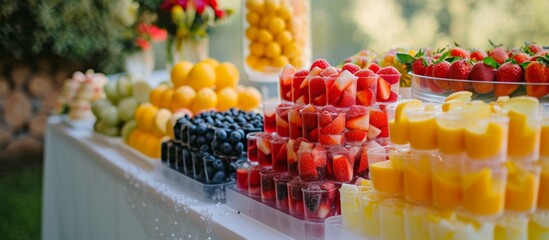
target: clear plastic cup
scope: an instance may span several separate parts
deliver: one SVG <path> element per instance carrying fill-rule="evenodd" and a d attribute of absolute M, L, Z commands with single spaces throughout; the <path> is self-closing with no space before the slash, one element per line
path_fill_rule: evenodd
<path fill-rule="evenodd" d="M 284 75 L 281 74 L 279 77 L 279 94 L 281 102 L 292 102 L 292 82 L 294 78 L 294 74 Z"/>
<path fill-rule="evenodd" d="M 366 106 L 368 107 L 373 106 L 376 101 L 377 88 L 378 80 L 379 76 L 375 74 L 364 77 L 359 76 L 357 80 L 357 91 L 356 95 L 357 95 L 356 103 L 357 105 Z"/>
<path fill-rule="evenodd" d="M 337 214 L 337 206 L 336 202 L 337 194 L 338 190 L 333 182 L 329 181 L 318 181 L 316 182 L 311 182 L 306 186 L 302 188 L 304 205 L 305 207 L 304 214 L 305 220 L 314 221 L 322 221 L 328 217 L 333 216 Z"/>
<path fill-rule="evenodd" d="M 281 209 L 285 210 L 289 208 L 289 197 L 287 183 L 294 179 L 295 178 L 286 174 L 280 173 L 276 175 L 275 174 L 274 179 L 276 194 L 276 208 Z"/>
<path fill-rule="evenodd" d="M 377 95 L 376 100 L 378 102 L 386 102 L 392 103 L 390 102 L 395 102 L 398 100 L 399 86 L 401 74 L 378 74 L 379 76 L 378 85 L 380 85 L 384 86 L 390 85 L 388 97 L 387 95 L 381 95 L 378 91 Z M 378 87 L 379 90 L 379 86 Z"/>
<path fill-rule="evenodd" d="M 476 120 L 467 122 L 467 126 L 465 130 L 465 149 L 467 156 L 470 160 L 481 161 L 497 161 L 502 162 L 506 160 L 507 156 L 507 145 L 509 117 L 498 115 L 500 116 L 493 116 L 487 119 Z"/>
<path fill-rule="evenodd" d="M 260 171 L 261 198 L 262 202 L 267 203 L 275 203 L 275 188 L 274 177 L 276 173 L 276 172 L 271 169 Z"/>
<path fill-rule="evenodd" d="M 311 77 L 309 80 L 309 102 L 311 105 L 318 106 L 325 106 L 327 103 L 327 77 L 317 76 L 315 77 Z"/>
<path fill-rule="evenodd" d="M 428 218 L 435 213 L 434 209 L 429 207 L 417 206 L 410 204 L 406 204 L 404 211 L 405 238 L 409 240 L 422 239 L 429 239 L 430 235 L 428 225 Z"/>
<path fill-rule="evenodd" d="M 368 178 L 368 162 L 367 151 L 371 142 L 367 143 L 349 146 L 349 153 L 350 159 L 353 164 L 353 174 L 355 177 L 362 178 Z M 376 144 L 375 146 L 380 146 Z"/>
<path fill-rule="evenodd" d="M 405 239 L 405 234 L 404 213 L 405 203 L 401 199 L 395 198 L 389 198 L 381 201 L 380 206 L 380 213 L 381 239 Z"/>
<path fill-rule="evenodd" d="M 507 163 L 507 180 L 505 194 L 505 210 L 509 212 L 520 213 L 528 213 L 533 212 L 536 208 L 538 197 L 539 185 L 540 181 L 541 167 L 532 162 L 518 162 L 512 161 Z"/>
<path fill-rule="evenodd" d="M 386 105 L 386 109 L 389 129 L 389 140 L 391 145 L 402 148 L 410 148 L 410 135 L 409 124 L 408 120 L 400 120 L 396 123 L 395 115 L 397 104 Z"/>
<path fill-rule="evenodd" d="M 436 116 L 437 136 L 437 144 L 439 152 L 445 155 L 457 155 L 465 152 L 465 124 L 462 117 L 456 114 L 444 113 Z"/>
<path fill-rule="evenodd" d="M 248 172 L 248 195 L 252 197 L 260 198 L 261 196 L 261 183 L 260 172 L 268 169 L 259 165 L 252 165 Z"/>
<path fill-rule="evenodd" d="M 530 116 L 526 116 L 522 114 L 510 111 L 508 114 L 509 118 L 509 132 L 507 148 L 507 153 L 510 160 L 526 162 L 536 161 L 539 156 L 542 118 L 541 114 Z"/>
<path fill-rule="evenodd" d="M 289 205 L 289 210 L 290 214 L 297 216 L 302 216 L 304 213 L 304 206 L 302 190 L 301 189 L 307 185 L 306 183 L 301 181 L 299 177 L 295 177 L 292 181 L 288 182 L 287 185 L 289 197 L 288 201 Z"/>
<path fill-rule="evenodd" d="M 430 151 L 438 149 L 437 134 L 437 125 L 435 117 L 438 113 L 437 111 L 430 111 L 426 110 L 422 107 L 420 108 L 412 108 L 406 110 L 408 119 L 408 125 L 409 137 L 410 145 L 413 150 Z"/>
<path fill-rule="evenodd" d="M 549 211 L 538 211 L 530 215 L 530 220 L 528 230 L 528 235 L 529 233 L 528 239 L 537 240 L 542 240 L 549 239 Z"/>
<path fill-rule="evenodd" d="M 283 137 L 282 137 L 277 136 L 273 137 L 271 141 L 272 159 L 272 169 L 278 172 L 287 172 L 288 168 L 287 155 L 287 145 L 288 139 Z"/>
<path fill-rule="evenodd" d="M 317 145 L 312 149 L 299 149 L 297 154 L 298 160 L 298 168 L 299 176 L 301 180 L 306 182 L 323 180 L 326 179 L 327 171 L 327 150 L 321 146 Z"/>
<path fill-rule="evenodd" d="M 257 162 L 258 160 L 258 152 L 257 145 L 256 143 L 258 134 L 260 134 L 260 132 L 251 132 L 253 133 L 249 133 L 246 135 L 247 141 L 247 157 L 250 162 Z"/>
<path fill-rule="evenodd" d="M 278 102 L 269 102 L 264 104 L 263 104 L 264 124 L 264 131 L 267 133 L 275 133 L 277 129 L 276 120 L 276 109 L 279 104 Z"/>
<path fill-rule="evenodd" d="M 441 239 L 456 240 L 470 239 L 481 240 L 492 240 L 494 236 L 494 225 L 493 221 L 476 220 L 474 219 L 461 216 L 458 217 L 454 214 L 450 214 L 447 212 L 439 212 L 439 213 L 428 218 L 428 223 L 431 240 Z"/>
<path fill-rule="evenodd" d="M 346 115 L 345 128 L 346 126 L 345 136 L 345 140 L 347 144 L 360 144 L 364 143 L 368 140 L 369 126 L 369 108 L 364 106 L 358 106 L 358 105 L 350 108 Z"/>
<path fill-rule="evenodd" d="M 467 161 L 462 164 L 462 179 L 463 207 L 468 214 L 480 217 L 496 217 L 502 214 L 504 209 L 505 195 L 505 189 L 507 178 L 507 170 L 500 162 L 489 162 Z"/>
<path fill-rule="evenodd" d="M 310 105 L 306 107 L 305 107 L 301 110 L 302 122 L 302 131 L 303 129 L 302 135 L 305 139 L 311 142 L 318 142 L 319 138 L 319 134 L 318 121 L 319 115 L 317 111 L 314 106 Z"/>
<path fill-rule="evenodd" d="M 300 141 L 292 139 L 289 139 L 286 146 L 287 156 L 287 164 L 288 174 L 294 176 L 298 176 L 298 160 L 297 151 L 299 147 Z"/>
<path fill-rule="evenodd" d="M 248 172 L 251 166 L 249 162 L 246 160 L 240 160 L 236 162 L 237 167 L 236 174 L 236 185 L 238 189 L 248 192 Z"/>
<path fill-rule="evenodd" d="M 257 135 L 256 144 L 258 151 L 258 162 L 261 166 L 270 167 L 272 166 L 272 156 L 273 154 L 271 144 L 273 137 L 271 134 L 267 133 L 261 133 Z"/>
<path fill-rule="evenodd" d="M 506 214 L 496 220 L 496 224 L 494 234 L 494 239 L 503 240 L 528 240 L 528 227 L 529 219 L 526 215 Z"/>
<path fill-rule="evenodd" d="M 289 124 L 289 138 L 292 139 L 297 139 L 303 136 L 303 123 L 300 111 L 300 110 L 304 107 L 299 105 L 295 105 L 289 110 L 288 114 Z"/>
<path fill-rule="evenodd" d="M 357 198 L 358 198 L 358 186 L 351 184 L 343 184 L 341 188 L 339 189 L 340 195 L 341 213 L 343 226 L 350 229 L 356 230 L 360 230 L 360 216 L 361 216 Z"/>
<path fill-rule="evenodd" d="M 404 181 L 404 195 L 406 200 L 411 203 L 422 205 L 430 205 L 432 202 L 432 179 L 431 162 L 439 159 L 438 154 L 430 153 L 418 153 L 412 152 L 412 157 L 403 161 L 404 163 L 403 177 Z"/>
<path fill-rule="evenodd" d="M 540 150 L 540 156 L 543 158 L 549 158 L 549 147 L 546 146 L 549 146 L 549 109 L 547 109 L 543 112 L 541 125 Z"/>
<path fill-rule="evenodd" d="M 441 158 L 437 159 L 433 159 L 431 163 L 432 177 L 433 205 L 438 208 L 444 210 L 454 210 L 461 206 L 463 199 L 461 175 L 461 166 L 464 159 L 464 155 L 441 155 Z"/>
<path fill-rule="evenodd" d="M 384 198 L 379 194 L 375 191 L 361 191 L 358 195 L 359 204 L 359 208 L 361 212 L 361 223 L 362 233 L 367 236 L 377 237 L 381 235 L 380 207 L 379 208 L 380 203 Z"/>
<path fill-rule="evenodd" d="M 288 103 L 282 103 L 277 106 L 275 112 L 276 112 L 275 116 L 276 120 L 276 131 L 279 136 L 284 137 L 289 137 L 289 120 L 288 116 L 289 111 L 292 107 L 292 105 Z"/>
<path fill-rule="evenodd" d="M 402 196 L 404 189 L 403 162 L 411 158 L 411 153 L 403 151 L 401 149 L 390 146 L 381 147 L 369 149 L 367 153 L 369 162 L 369 176 L 375 190 L 389 196 Z"/>
<path fill-rule="evenodd" d="M 331 106 L 327 106 L 329 107 L 324 107 L 318 115 L 319 143 L 328 146 L 342 146 L 345 142 L 346 112 L 338 110 Z"/>
<path fill-rule="evenodd" d="M 357 80 L 358 78 L 348 71 L 344 71 L 340 73 L 338 77 L 330 77 L 326 80 L 327 94 L 327 104 L 340 108 L 347 108 L 355 105 L 357 96 Z"/>
<path fill-rule="evenodd" d="M 350 159 L 350 154 L 348 149 L 342 146 L 338 146 L 334 147 L 325 147 L 327 150 L 327 160 L 329 167 L 327 167 L 327 178 L 334 181 L 338 182 L 347 183 L 353 180 L 354 173 L 353 168 L 354 159 Z"/>
<path fill-rule="evenodd" d="M 540 185 L 538 193 L 538 197 L 537 206 L 538 209 L 549 210 L 549 159 L 540 159 L 539 163 L 540 163 L 542 170 L 541 169 L 540 180 Z"/>

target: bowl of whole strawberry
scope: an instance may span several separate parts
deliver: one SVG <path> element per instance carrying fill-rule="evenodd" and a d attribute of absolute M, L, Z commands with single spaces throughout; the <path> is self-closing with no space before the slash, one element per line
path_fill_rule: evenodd
<path fill-rule="evenodd" d="M 442 103 L 447 96 L 458 91 L 472 91 L 474 100 L 493 101 L 502 96 L 519 96 L 526 95 L 538 98 L 542 102 L 549 103 L 549 52 L 537 44 L 527 43 L 523 47 L 506 50 L 502 47 L 495 47 L 487 52 L 479 49 L 466 50 L 460 47 L 454 47 L 447 50 L 431 52 L 421 50 L 414 56 L 399 54 L 399 60 L 407 64 L 411 72 L 412 80 L 412 97 L 427 102 Z"/>

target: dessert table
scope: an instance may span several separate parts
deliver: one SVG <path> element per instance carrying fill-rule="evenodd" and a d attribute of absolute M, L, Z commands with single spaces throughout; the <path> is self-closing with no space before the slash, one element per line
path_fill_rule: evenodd
<path fill-rule="evenodd" d="M 161 172 L 162 167 L 160 161 L 151 163 L 109 141 L 102 140 L 92 133 L 91 123 L 76 126 L 54 116 L 49 118 L 45 143 L 44 186 L 42 222 L 42 239 L 255 239 L 291 239 L 289 236 L 240 213 L 224 204 L 200 201 L 193 195 L 165 177 Z"/>

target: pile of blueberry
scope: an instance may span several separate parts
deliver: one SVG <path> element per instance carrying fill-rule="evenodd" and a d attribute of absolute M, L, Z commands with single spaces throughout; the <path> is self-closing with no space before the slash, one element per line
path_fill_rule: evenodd
<path fill-rule="evenodd" d="M 213 184 L 226 182 L 234 180 L 237 168 L 235 162 L 240 158 L 245 158 L 246 150 L 246 134 L 253 132 L 257 132 L 263 130 L 263 115 L 252 112 L 246 112 L 235 109 L 231 109 L 225 112 L 220 112 L 210 111 L 199 114 L 192 118 L 186 116 L 178 119 L 174 128 L 174 133 L 175 139 L 164 143 L 162 147 L 162 160 L 165 164 L 174 169 L 203 183 Z"/>

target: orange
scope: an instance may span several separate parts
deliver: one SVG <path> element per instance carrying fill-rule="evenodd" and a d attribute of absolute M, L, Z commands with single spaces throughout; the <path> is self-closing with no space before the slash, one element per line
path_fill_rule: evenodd
<path fill-rule="evenodd" d="M 171 108 L 173 96 L 174 96 L 174 89 L 168 88 L 170 89 L 165 90 L 162 95 L 160 105 L 159 107 L 164 108 Z"/>
<path fill-rule="evenodd" d="M 160 106 L 162 96 L 165 90 L 166 90 L 169 88 L 165 85 L 159 85 L 159 86 L 152 90 L 149 97 L 150 103 L 151 103 L 156 106 Z"/>
<path fill-rule="evenodd" d="M 260 92 L 256 89 L 252 87 L 248 87 L 238 94 L 238 102 L 237 106 L 241 109 L 247 111 L 251 110 L 255 108 L 259 107 L 260 104 L 262 100 L 262 96 Z"/>
<path fill-rule="evenodd" d="M 216 84 L 216 90 L 220 90 L 227 87 L 236 87 L 239 81 L 240 76 L 239 73 L 238 69 L 232 63 L 226 62 L 222 62 L 224 63 L 219 64 L 217 68 L 215 68 L 216 78 L 215 82 Z"/>
<path fill-rule="evenodd" d="M 177 109 L 184 108 L 189 108 L 196 94 L 195 90 L 189 86 L 181 86 L 175 90 L 172 101 L 171 110 L 173 111 Z"/>
<path fill-rule="evenodd" d="M 190 71 L 188 75 L 187 83 L 191 87 L 196 91 L 198 91 L 204 88 L 210 88 L 215 86 L 216 75 L 215 72 L 214 67 L 212 67 L 211 63 L 204 62 L 200 62 L 193 67 Z"/>
<path fill-rule="evenodd" d="M 237 106 L 238 102 L 238 94 L 234 88 L 227 87 L 217 92 L 217 97 L 218 101 L 217 106 L 218 111 L 225 111 L 229 109 Z"/>
<path fill-rule="evenodd" d="M 194 113 L 196 113 L 202 110 L 213 108 L 217 107 L 217 96 L 215 92 L 210 88 L 204 88 L 197 92 L 197 94 L 193 101 L 191 109 Z"/>

